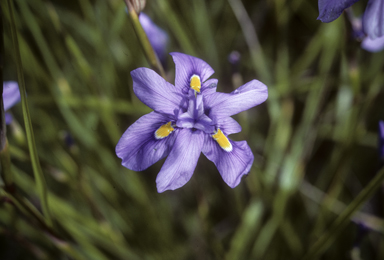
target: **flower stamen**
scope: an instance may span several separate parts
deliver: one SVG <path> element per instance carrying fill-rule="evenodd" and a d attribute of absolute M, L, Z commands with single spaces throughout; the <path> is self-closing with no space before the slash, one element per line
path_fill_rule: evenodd
<path fill-rule="evenodd" d="M 156 139 L 162 139 L 170 135 L 174 130 L 174 129 L 171 124 L 171 121 L 159 127 L 154 134 Z"/>
<path fill-rule="evenodd" d="M 195 89 L 195 94 L 196 92 L 200 93 L 201 85 L 201 81 L 199 76 L 194 74 L 190 79 L 190 86 L 194 91 Z"/>
<path fill-rule="evenodd" d="M 216 133 L 212 135 L 213 139 L 217 142 L 222 149 L 228 152 L 231 152 L 233 148 L 232 145 L 228 139 L 220 129 L 218 129 Z"/>

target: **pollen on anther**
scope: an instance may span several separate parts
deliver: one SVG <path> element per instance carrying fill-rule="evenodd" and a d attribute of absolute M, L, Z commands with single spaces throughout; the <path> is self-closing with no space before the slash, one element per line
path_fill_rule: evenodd
<path fill-rule="evenodd" d="M 161 126 L 156 130 L 154 134 L 156 139 L 162 139 L 166 137 L 171 134 L 174 130 L 175 129 L 171 126 L 171 122 L 168 122 L 168 123 Z"/>
<path fill-rule="evenodd" d="M 222 149 L 228 152 L 231 152 L 233 148 L 231 143 L 228 139 L 220 129 L 219 129 L 216 131 L 218 132 L 213 135 L 212 134 L 213 139 L 217 142 Z"/>
<path fill-rule="evenodd" d="M 200 92 L 201 86 L 201 81 L 199 76 L 194 74 L 194 75 L 191 76 L 190 81 L 190 87 L 197 92 Z"/>

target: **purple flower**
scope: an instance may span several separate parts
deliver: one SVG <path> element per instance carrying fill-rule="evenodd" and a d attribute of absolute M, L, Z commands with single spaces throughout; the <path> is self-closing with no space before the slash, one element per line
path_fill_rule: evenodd
<path fill-rule="evenodd" d="M 375 39 L 384 36 L 384 0 L 369 0 L 365 11 L 363 17 L 363 27 L 364 33 L 370 37 L 371 39 Z M 359 0 L 318 0 L 319 15 L 317 19 L 327 23 L 331 22 L 339 17 L 345 9 L 349 7 Z"/>
<path fill-rule="evenodd" d="M 362 41 L 361 46 L 361 47 L 367 51 L 372 52 L 378 52 L 384 49 L 384 36 L 374 39 L 369 38 L 371 37 L 366 36 L 364 32 L 363 31 L 362 19 L 354 17 L 353 13 L 349 10 L 348 11 L 348 17 L 351 23 L 352 27 L 352 35 L 358 42 Z"/>
<path fill-rule="evenodd" d="M 378 52 L 383 50 L 384 48 L 384 36 L 382 36 L 382 37 L 374 39 L 369 38 L 371 37 L 366 37 L 363 41 L 361 45 L 361 47 L 367 51 L 372 52 Z"/>
<path fill-rule="evenodd" d="M 384 161 L 384 121 L 379 121 L 379 133 L 378 138 L 379 142 L 379 158 Z"/>
<path fill-rule="evenodd" d="M 328 23 L 333 21 L 339 17 L 345 9 L 349 7 L 359 0 L 318 0 L 319 15 L 317 19 L 322 21 L 323 22 Z"/>
<path fill-rule="evenodd" d="M 20 94 L 19 90 L 18 83 L 13 81 L 6 81 L 8 82 L 3 82 L 3 95 L 4 111 L 6 111 L 12 107 L 14 105 L 20 101 Z M 5 113 L 5 116 L 6 124 L 10 124 L 11 120 L 12 122 L 12 117 L 9 113 Z"/>
<path fill-rule="evenodd" d="M 126 130 L 116 147 L 116 155 L 122 159 L 122 165 L 132 170 L 142 171 L 161 159 L 167 157 L 156 179 L 158 193 L 179 188 L 186 184 L 192 176 L 201 152 L 216 165 L 224 181 L 233 188 L 239 184 L 241 177 L 249 172 L 254 159 L 252 152 L 246 141 L 231 141 L 227 135 L 240 132 L 241 127 L 231 116 L 264 102 L 268 95 L 266 85 L 256 80 L 252 80 L 231 93 L 222 93 L 216 92 L 217 79 L 207 79 L 214 73 L 213 69 L 203 60 L 187 55 L 179 53 L 171 53 L 176 66 L 176 74 L 175 85 L 170 84 L 152 70 L 145 68 L 139 68 L 131 72 L 133 80 L 133 89 L 137 97 L 154 111 L 140 118 Z"/>
<path fill-rule="evenodd" d="M 363 17 L 363 28 L 365 33 L 373 40 L 377 38 L 382 37 L 384 36 L 384 0 L 369 0 L 365 11 Z"/>
<path fill-rule="evenodd" d="M 166 50 L 168 42 L 168 34 L 154 23 L 153 22 L 145 13 L 141 12 L 139 16 L 139 20 L 144 30 L 147 35 L 149 41 L 160 60 L 163 61 L 165 60 Z"/>

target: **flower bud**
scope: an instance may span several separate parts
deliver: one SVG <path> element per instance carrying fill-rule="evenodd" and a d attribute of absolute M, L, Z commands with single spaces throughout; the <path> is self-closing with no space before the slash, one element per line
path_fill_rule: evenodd
<path fill-rule="evenodd" d="M 137 14 L 139 14 L 144 8 L 146 4 L 146 0 L 128 0 L 127 3 L 128 4 L 129 2 L 129 9 L 132 8 L 134 9 Z"/>

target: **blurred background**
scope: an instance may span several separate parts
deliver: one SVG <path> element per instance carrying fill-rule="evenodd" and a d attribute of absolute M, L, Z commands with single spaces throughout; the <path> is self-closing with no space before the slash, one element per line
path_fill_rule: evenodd
<path fill-rule="evenodd" d="M 28 148 L 21 103 L 10 109 L 14 119 L 7 129 L 12 171 L 18 200 L 13 200 L 2 183 L 0 198 L 0 260 L 27 259 L 289 259 L 384 259 L 384 222 L 383 187 L 365 199 L 362 207 L 340 224 L 333 222 L 357 197 L 379 170 L 381 165 L 378 152 L 378 121 L 384 119 L 384 52 L 372 53 L 365 51 L 353 37 L 351 24 L 344 14 L 329 25 L 317 21 L 318 9 L 316 0 L 280 0 L 148 1 L 143 11 L 168 34 L 167 52 L 181 52 L 203 59 L 216 71 L 212 78 L 219 78 L 218 91 L 229 92 L 255 78 L 268 85 L 269 97 L 266 102 L 234 117 L 242 126 L 242 132 L 229 137 L 234 140 L 247 140 L 256 158 L 249 174 L 234 190 L 225 184 L 213 163 L 201 155 L 192 179 L 183 188 L 158 194 L 155 181 L 164 159 L 142 172 L 133 172 L 122 166 L 115 153 L 115 147 L 123 132 L 141 116 L 151 111 L 133 95 L 130 71 L 139 67 L 151 67 L 145 57 L 122 0 L 83 0 L 79 1 L 49 0 L 14 0 L 14 12 L 27 94 L 27 99 L 38 157 L 46 181 L 48 206 L 52 217 L 52 225 L 41 219 L 41 203 Z M 3 80 L 17 80 L 17 62 L 11 36 L 11 20 L 6 1 L 2 1 L 4 48 Z M 175 68 L 171 56 L 167 54 L 163 62 L 168 82 L 174 83 Z M 356 16 L 362 15 L 367 1 L 360 1 L 352 7 Z M 316 251 L 313 246 L 325 233 L 324 249 Z"/>

